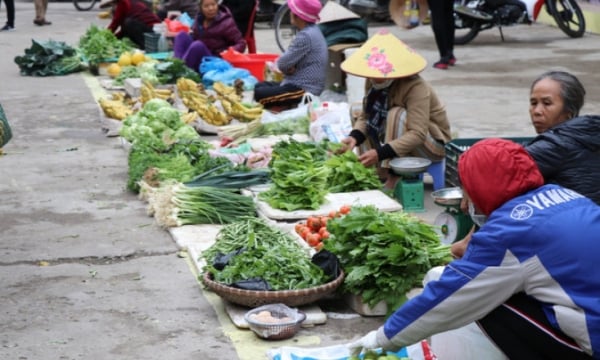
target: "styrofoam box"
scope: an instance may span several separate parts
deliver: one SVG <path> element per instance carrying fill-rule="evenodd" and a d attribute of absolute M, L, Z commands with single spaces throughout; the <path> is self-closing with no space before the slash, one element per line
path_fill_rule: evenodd
<path fill-rule="evenodd" d="M 362 301 L 362 296 L 354 294 L 345 294 L 344 299 L 350 308 L 357 313 L 363 316 L 382 316 L 386 315 L 387 311 L 387 304 L 382 301 L 378 303 L 372 308 L 367 304 Z"/>

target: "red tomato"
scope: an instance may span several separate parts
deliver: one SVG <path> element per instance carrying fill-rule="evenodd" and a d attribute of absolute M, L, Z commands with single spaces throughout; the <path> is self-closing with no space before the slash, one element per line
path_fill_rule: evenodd
<path fill-rule="evenodd" d="M 322 241 L 320 242 L 316 245 L 313 247 L 318 251 L 319 251 L 323 248 L 324 244 Z"/>
<path fill-rule="evenodd" d="M 340 211 L 339 212 L 344 215 L 348 214 L 351 210 L 351 207 L 348 205 L 343 205 L 340 209 Z"/>
<path fill-rule="evenodd" d="M 320 229 L 325 231 L 319 231 L 319 235 L 320 235 L 322 240 L 327 239 L 330 237 L 330 233 L 328 232 L 326 228 L 324 228 Z"/>
<path fill-rule="evenodd" d="M 306 225 L 302 223 L 296 223 L 294 228 L 296 233 L 300 235 L 302 234 L 302 230 L 306 227 Z"/>
<path fill-rule="evenodd" d="M 305 227 L 302 231 L 301 236 L 304 240 L 308 241 L 308 237 L 312 234 L 311 230 L 307 227 Z"/>
<path fill-rule="evenodd" d="M 310 246 L 314 247 L 315 246 L 320 242 L 321 242 L 321 238 L 319 234 L 317 233 L 313 233 L 309 235 L 308 234 L 307 242 Z"/>
<path fill-rule="evenodd" d="M 333 210 L 329 212 L 329 218 L 332 219 L 338 217 L 339 217 L 339 213 L 337 211 Z"/>

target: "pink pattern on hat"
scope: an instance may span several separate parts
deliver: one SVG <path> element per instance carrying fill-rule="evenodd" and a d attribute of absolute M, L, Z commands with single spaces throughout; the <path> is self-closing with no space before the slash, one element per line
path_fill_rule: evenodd
<path fill-rule="evenodd" d="M 376 47 L 373 47 L 370 53 L 366 55 L 367 65 L 370 68 L 377 70 L 383 74 L 384 76 L 394 71 L 393 66 L 388 60 L 387 56 L 384 49 L 380 49 Z"/>
<path fill-rule="evenodd" d="M 292 13 L 301 19 L 307 22 L 312 23 L 317 23 L 320 19 L 319 14 L 322 8 L 322 3 L 318 0 L 288 0 L 288 5 Z"/>

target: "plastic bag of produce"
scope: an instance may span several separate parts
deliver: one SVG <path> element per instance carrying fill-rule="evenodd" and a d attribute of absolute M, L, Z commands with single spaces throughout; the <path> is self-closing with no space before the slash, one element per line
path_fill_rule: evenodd
<path fill-rule="evenodd" d="M 351 355 L 347 346 L 343 345 L 336 345 L 332 346 L 315 348 L 306 348 L 285 346 L 278 348 L 268 350 L 267 355 L 270 360 L 347 360 Z M 400 358 L 407 358 L 411 360 L 436 360 L 437 358 L 432 352 L 427 342 L 424 340 L 420 342 L 403 348 L 396 352 L 392 352 L 388 351 L 386 355 L 393 354 Z M 382 355 L 380 351 L 376 351 Z"/>
<path fill-rule="evenodd" d="M 2 148 L 12 137 L 12 132 L 5 114 L 1 104 L 0 105 L 0 148 Z"/>

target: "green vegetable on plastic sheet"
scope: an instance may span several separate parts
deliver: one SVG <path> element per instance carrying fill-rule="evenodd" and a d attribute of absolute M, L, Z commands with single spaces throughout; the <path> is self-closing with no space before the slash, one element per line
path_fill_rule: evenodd
<path fill-rule="evenodd" d="M 183 60 L 175 58 L 169 58 L 155 65 L 155 69 L 157 72 L 157 78 L 161 84 L 172 84 L 176 83 L 177 79 L 181 77 L 190 79 L 198 83 L 200 83 L 202 80 L 200 76 L 195 70 L 188 67 Z"/>
<path fill-rule="evenodd" d="M 272 158 L 270 164 L 272 186 L 266 191 L 259 193 L 259 199 L 263 200 L 276 209 L 291 211 L 299 209 L 318 209 L 324 202 L 328 192 L 327 185 L 327 179 L 331 170 L 325 166 L 324 162 L 327 155 L 327 143 L 303 143 L 293 140 L 280 141 L 273 147 Z"/>
<path fill-rule="evenodd" d="M 412 216 L 402 212 L 382 212 L 373 206 L 358 206 L 354 205 L 348 215 L 330 220 L 326 225 L 331 236 L 325 244 L 326 249 L 337 255 L 346 274 L 343 289 L 348 293 L 361 295 L 364 302 L 372 307 L 381 301 L 386 302 L 388 309 L 388 315 L 405 302 L 407 293 L 414 287 L 419 287 L 426 272 L 433 267 L 446 264 L 451 260 L 449 245 L 442 245 L 433 227 Z"/>
<path fill-rule="evenodd" d="M 329 281 L 321 268 L 314 264 L 297 242 L 289 234 L 270 226 L 262 219 L 248 217 L 223 227 L 217 235 L 215 243 L 201 254 L 201 258 L 205 260 L 206 264 L 203 270 L 211 273 L 215 281 L 227 284 L 231 284 L 243 280 L 261 278 L 267 282 L 273 290 L 298 290 L 317 286 Z M 225 268 L 220 271 L 211 266 L 219 254 L 229 254 L 240 249 L 244 249 L 241 253 L 233 257 Z"/>
<path fill-rule="evenodd" d="M 331 171 L 328 180 L 328 188 L 331 193 L 351 192 L 375 189 L 381 189 L 382 185 L 377 175 L 374 167 L 366 167 L 359 162 L 357 155 L 353 152 L 349 151 L 342 154 L 332 156 L 326 160 L 325 164 Z"/>
<path fill-rule="evenodd" d="M 83 70 L 85 67 L 77 53 L 76 49 L 63 42 L 51 40 L 44 41 L 32 40 L 32 44 L 30 48 L 26 49 L 24 55 L 14 57 L 14 60 L 19 67 L 21 75 L 30 76 L 56 76 L 65 75 Z"/>
<path fill-rule="evenodd" d="M 270 182 L 270 173 L 268 170 L 260 169 L 246 169 L 223 171 L 225 172 L 217 172 L 227 165 L 223 165 L 221 166 L 210 170 L 197 176 L 190 181 L 185 183 L 185 185 L 190 187 L 203 186 L 209 186 L 221 188 L 225 188 L 242 189 L 257 185 L 265 184 Z"/>

